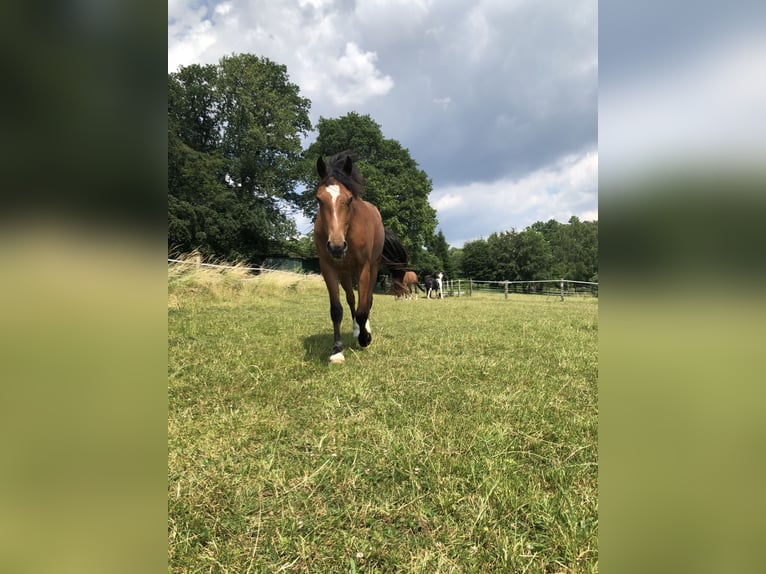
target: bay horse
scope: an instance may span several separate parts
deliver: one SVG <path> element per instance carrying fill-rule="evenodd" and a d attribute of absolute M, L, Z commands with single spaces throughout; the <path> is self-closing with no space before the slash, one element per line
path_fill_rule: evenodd
<path fill-rule="evenodd" d="M 316 193 L 319 206 L 314 228 L 314 240 L 319 258 L 320 268 L 330 299 L 330 314 L 333 325 L 334 341 L 330 362 L 341 363 L 345 361 L 340 331 L 343 315 L 343 308 L 340 302 L 339 284 L 343 287 L 353 321 L 353 333 L 361 348 L 367 347 L 372 339 L 369 316 L 373 300 L 373 290 L 381 264 L 389 269 L 395 282 L 402 280 L 408 261 L 406 249 L 393 232 L 384 227 L 379 210 L 372 204 L 362 199 L 364 180 L 354 164 L 351 152 L 345 151 L 329 157 L 327 164 L 320 155 L 316 165 L 319 181 Z M 359 306 L 355 307 L 353 280 L 358 284 Z"/>
<path fill-rule="evenodd" d="M 419 284 L 417 274 L 413 271 L 406 271 L 403 277 L 402 282 L 404 289 L 404 298 L 412 298 L 413 294 L 413 284 L 415 287 L 414 294 L 414 298 L 417 298 L 418 290 L 425 292 Z"/>

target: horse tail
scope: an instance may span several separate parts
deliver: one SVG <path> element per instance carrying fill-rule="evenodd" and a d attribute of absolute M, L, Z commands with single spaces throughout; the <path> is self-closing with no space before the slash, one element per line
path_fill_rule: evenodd
<path fill-rule="evenodd" d="M 418 289 L 423 292 L 425 292 L 425 290 L 420 286 L 419 282 L 416 282 L 415 284 L 417 288 Z"/>
<path fill-rule="evenodd" d="M 408 268 L 408 255 L 406 249 L 401 241 L 394 232 L 387 228 L 384 228 L 385 234 L 381 263 L 391 272 L 392 278 L 403 284 L 404 275 Z"/>

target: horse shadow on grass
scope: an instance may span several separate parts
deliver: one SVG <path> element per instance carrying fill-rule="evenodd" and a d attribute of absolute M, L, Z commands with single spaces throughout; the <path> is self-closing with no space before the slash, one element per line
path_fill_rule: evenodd
<path fill-rule="evenodd" d="M 334 335 L 331 333 L 324 333 L 307 336 L 303 340 L 304 352 L 304 360 L 313 363 L 329 364 L 329 358 L 332 353 L 332 349 L 334 342 Z M 348 353 L 351 349 L 358 350 L 359 346 L 356 340 L 351 333 L 341 335 L 346 356 L 348 359 Z"/>

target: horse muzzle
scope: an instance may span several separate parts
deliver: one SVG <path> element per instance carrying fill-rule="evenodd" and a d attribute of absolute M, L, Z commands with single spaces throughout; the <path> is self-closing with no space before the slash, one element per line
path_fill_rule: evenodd
<path fill-rule="evenodd" d="M 329 254 L 335 259 L 342 259 L 346 253 L 348 246 L 345 240 L 341 243 L 335 243 L 328 241 L 326 245 L 326 248 Z"/>

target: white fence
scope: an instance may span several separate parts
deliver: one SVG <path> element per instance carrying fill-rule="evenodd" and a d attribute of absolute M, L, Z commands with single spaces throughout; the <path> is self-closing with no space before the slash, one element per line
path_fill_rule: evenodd
<path fill-rule="evenodd" d="M 598 282 L 579 281 L 560 279 L 524 281 L 482 281 L 461 278 L 447 281 L 444 286 L 444 295 L 459 296 L 471 296 L 476 292 L 502 292 L 507 300 L 508 293 L 518 293 L 544 295 L 558 295 L 563 302 L 565 296 L 598 296 Z"/>

